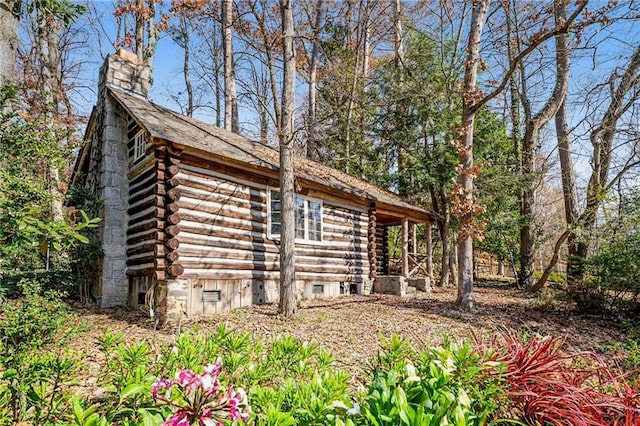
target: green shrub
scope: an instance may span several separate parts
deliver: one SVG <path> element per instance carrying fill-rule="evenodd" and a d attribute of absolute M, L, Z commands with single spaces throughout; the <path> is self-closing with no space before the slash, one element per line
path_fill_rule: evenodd
<path fill-rule="evenodd" d="M 18 284 L 24 297 L 16 300 L 9 300 L 2 303 L 2 314 L 0 318 L 0 363 L 2 370 L 0 377 L 0 424 L 10 424 L 29 421 L 35 424 L 48 424 L 67 411 L 68 392 L 80 365 L 78 353 L 71 354 L 63 349 L 68 337 L 72 337 L 77 329 L 71 326 L 70 317 L 66 304 L 61 301 L 61 294 L 53 291 L 42 292 L 38 282 L 23 280 Z"/>
<path fill-rule="evenodd" d="M 374 372 L 371 385 L 361 404 L 361 414 L 356 419 L 356 424 L 381 426 L 386 425 L 439 425 L 443 424 L 464 425 L 484 425 L 496 415 L 503 393 L 501 389 L 501 379 L 494 374 L 497 365 L 489 361 L 467 344 L 460 345 L 447 340 L 443 346 L 413 353 L 408 342 L 393 338 L 386 346 L 385 351 L 377 358 L 383 360 L 378 370 Z"/>

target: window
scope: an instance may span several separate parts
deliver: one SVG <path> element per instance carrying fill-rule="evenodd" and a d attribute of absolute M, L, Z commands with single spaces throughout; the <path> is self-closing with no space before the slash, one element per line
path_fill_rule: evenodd
<path fill-rule="evenodd" d="M 319 200 L 312 199 L 298 195 L 296 195 L 294 200 L 295 220 L 295 239 L 303 241 L 322 241 L 322 202 Z M 269 192 L 268 230 L 271 237 L 279 237 L 281 230 L 281 203 L 279 190 L 274 189 L 270 189 Z"/>
<path fill-rule="evenodd" d="M 147 146 L 144 131 L 140 130 L 133 138 L 134 144 L 134 153 L 133 160 L 134 162 L 141 158 L 145 155 Z"/>

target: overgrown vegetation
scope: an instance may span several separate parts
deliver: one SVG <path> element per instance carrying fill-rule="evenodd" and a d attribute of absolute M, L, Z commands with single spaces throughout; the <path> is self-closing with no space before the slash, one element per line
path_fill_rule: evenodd
<path fill-rule="evenodd" d="M 177 335 L 172 345 L 149 341 L 126 344 L 122 336 L 106 330 L 98 342 L 102 355 L 83 368 L 83 354 L 65 350 L 66 338 L 82 331 L 70 325 L 78 321 L 56 294 L 42 295 L 32 283 L 23 282 L 24 296 L 19 302 L 4 302 L 1 326 L 0 424 L 93 425 L 209 424 L 208 420 L 229 424 L 281 425 L 414 425 L 557 424 L 636 424 L 640 416 L 636 377 L 590 353 L 571 353 L 562 339 L 500 333 L 460 343 L 446 338 L 438 347 L 418 347 L 396 336 L 384 339 L 379 354 L 365 363 L 357 382 L 337 367 L 329 351 L 286 335 L 272 340 L 257 339 L 246 333 L 233 332 L 222 325 L 213 333 L 202 333 L 195 329 Z"/>

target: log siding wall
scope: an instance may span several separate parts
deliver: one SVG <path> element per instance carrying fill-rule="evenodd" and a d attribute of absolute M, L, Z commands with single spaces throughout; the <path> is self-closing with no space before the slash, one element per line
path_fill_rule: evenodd
<path fill-rule="evenodd" d="M 178 172 L 171 178 L 172 190 L 179 222 L 174 233 L 177 246 L 175 251 L 184 270 L 179 279 L 189 279 L 196 290 L 191 299 L 202 297 L 202 291 L 219 289 L 226 282 L 237 303 L 245 304 L 247 279 L 254 282 L 253 302 L 258 303 L 274 297 L 269 295 L 279 278 L 278 241 L 267 237 L 267 197 L 268 179 L 257 182 L 248 179 L 240 172 L 230 176 L 201 166 L 202 160 L 183 155 Z M 332 285 L 333 290 L 324 292 L 334 296 L 350 289 L 339 289 L 340 283 L 362 283 L 369 277 L 368 234 L 368 212 L 323 200 L 323 241 L 319 243 L 296 243 L 296 276 L 303 296 L 310 296 L 312 283 L 324 283 Z M 189 304 L 192 315 L 211 311 L 211 308 L 201 308 L 192 300 Z M 226 300 L 219 306 L 235 307 L 233 301 Z M 236 295 L 235 287 L 242 293 L 243 297 Z"/>

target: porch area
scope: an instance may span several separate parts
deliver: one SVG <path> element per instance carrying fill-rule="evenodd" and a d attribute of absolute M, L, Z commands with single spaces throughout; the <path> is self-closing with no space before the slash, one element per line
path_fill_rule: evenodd
<path fill-rule="evenodd" d="M 433 266 L 432 220 L 398 215 L 385 212 L 375 212 L 374 216 L 370 210 L 369 257 L 371 264 L 370 273 L 373 284 L 372 293 L 404 296 L 419 291 L 430 292 L 433 279 L 434 264 Z"/>

